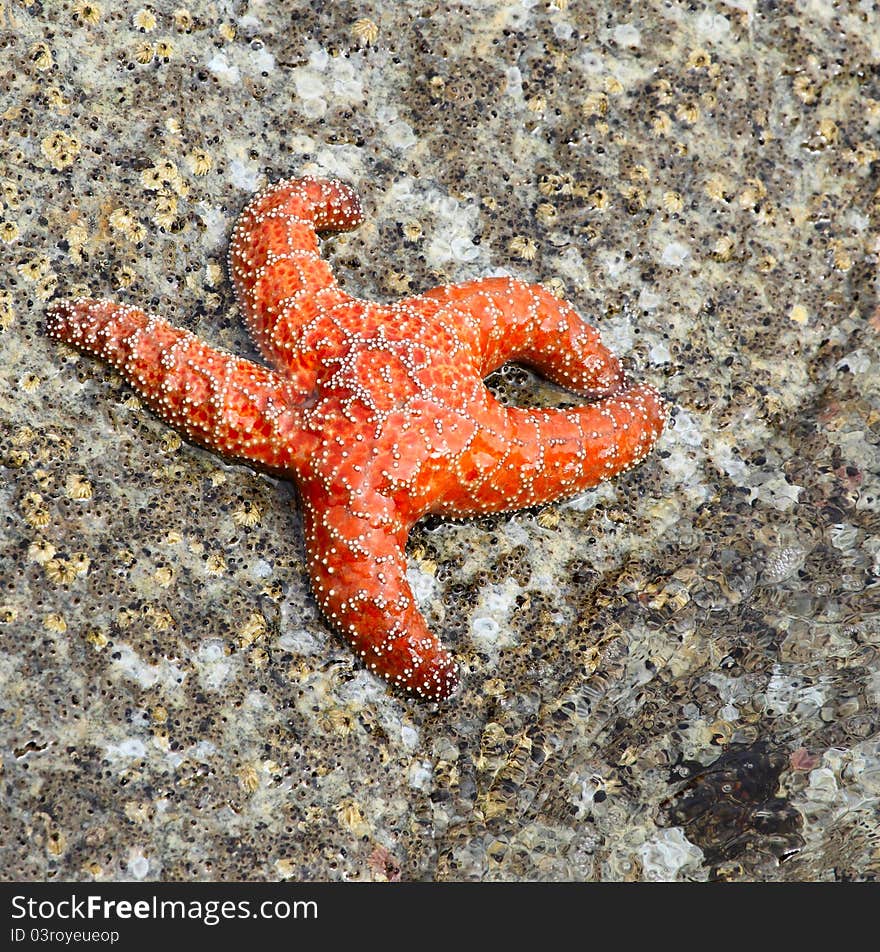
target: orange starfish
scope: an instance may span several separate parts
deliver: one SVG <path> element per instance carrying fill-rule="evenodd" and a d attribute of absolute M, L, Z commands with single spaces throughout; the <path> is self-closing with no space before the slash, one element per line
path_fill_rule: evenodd
<path fill-rule="evenodd" d="M 295 482 L 302 500 L 310 575 L 319 606 L 371 670 L 425 698 L 446 699 L 457 685 L 457 665 L 423 621 L 406 578 L 405 544 L 413 524 L 428 512 L 452 516 L 513 510 L 573 495 L 636 464 L 648 453 L 664 427 L 667 406 L 653 387 L 625 382 L 618 360 L 601 344 L 597 331 L 541 286 L 500 277 L 441 287 L 387 306 L 345 294 L 318 253 L 317 232 L 347 231 L 363 221 L 360 203 L 349 185 L 307 177 L 279 183 L 256 194 L 232 231 L 229 267 L 250 333 L 272 369 L 209 347 L 195 336 L 132 307 L 90 299 L 55 302 L 49 309 L 48 334 L 104 359 L 117 368 L 157 414 L 195 443 Z M 554 381 L 596 402 L 572 409 L 539 410 L 503 406 L 485 386 L 482 379 L 508 359 L 528 363 Z"/>

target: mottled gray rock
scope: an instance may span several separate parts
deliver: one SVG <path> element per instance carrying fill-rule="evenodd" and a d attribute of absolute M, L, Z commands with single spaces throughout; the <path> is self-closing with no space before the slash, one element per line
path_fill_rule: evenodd
<path fill-rule="evenodd" d="M 189 4 L 41 3 L 0 2 L 0 638 L 0 876 L 11 879 L 866 879 L 880 875 L 880 683 L 877 298 L 880 19 L 872 4 L 498 2 Z M 464 663 L 463 693 L 439 710 L 390 693 L 325 626 L 308 591 L 296 499 L 290 488 L 187 445 L 147 412 L 113 373 L 42 335 L 43 306 L 55 294 L 92 293 L 151 308 L 219 345 L 253 357 L 223 267 L 228 232 L 249 194 L 268 180 L 303 171 L 341 176 L 361 191 L 368 222 L 324 247 L 348 289 L 385 300 L 444 281 L 507 273 L 550 285 L 601 326 L 605 340 L 676 403 L 676 419 L 654 454 L 634 472 L 568 503 L 491 519 L 421 524 L 411 538 L 411 579 L 427 618 Z M 517 368 L 495 375 L 496 390 L 517 402 L 554 403 L 572 399 Z"/>

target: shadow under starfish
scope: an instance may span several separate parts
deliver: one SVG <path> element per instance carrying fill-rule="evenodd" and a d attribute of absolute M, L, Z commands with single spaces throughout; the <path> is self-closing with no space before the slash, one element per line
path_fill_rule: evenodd
<path fill-rule="evenodd" d="M 233 228 L 228 264 L 247 327 L 271 369 L 210 347 L 194 335 L 133 307 L 92 299 L 57 301 L 48 308 L 48 334 L 114 365 L 157 415 L 197 444 L 295 482 L 302 500 L 310 581 L 321 609 L 372 671 L 424 698 L 447 699 L 457 686 L 457 665 L 423 620 L 406 578 L 405 543 L 413 524 L 427 514 L 457 516 L 514 510 L 576 494 L 637 464 L 650 450 L 666 425 L 667 405 L 652 386 L 626 381 L 617 358 L 602 345 L 597 331 L 543 287 L 507 278 L 492 278 L 437 288 L 389 305 L 358 299 L 342 291 L 318 251 L 318 233 L 349 230 L 364 219 L 354 190 L 339 181 L 307 177 L 280 182 L 256 194 Z M 529 364 L 553 381 L 594 402 L 567 409 L 530 409 L 503 406 L 485 386 L 483 378 L 510 359 Z"/>

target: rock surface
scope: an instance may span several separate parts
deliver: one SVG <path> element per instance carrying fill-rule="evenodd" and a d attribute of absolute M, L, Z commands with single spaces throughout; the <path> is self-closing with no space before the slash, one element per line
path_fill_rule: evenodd
<path fill-rule="evenodd" d="M 817 4 L 485 3 L 311 4 L 278 0 L 226 6 L 6 2 L 0 5 L 0 651 L 0 876 L 22 880 L 870 879 L 880 875 L 880 523 L 878 519 L 880 390 L 877 301 L 880 16 L 870 3 Z M 463 691 L 452 705 L 432 708 L 396 695 L 364 671 L 318 615 L 304 572 L 300 516 L 291 488 L 192 448 L 150 415 L 111 371 L 44 338 L 43 308 L 54 295 L 94 294 L 144 306 L 239 354 L 253 356 L 223 267 L 229 231 L 250 194 L 267 181 L 295 173 L 335 174 L 359 188 L 368 222 L 324 249 L 349 291 L 387 300 L 439 283 L 503 273 L 549 284 L 599 326 L 607 343 L 676 403 L 675 420 L 652 457 L 633 473 L 567 503 L 474 522 L 426 521 L 412 535 L 410 577 L 427 619 L 463 661 Z M 494 387 L 512 402 L 558 404 L 570 399 L 522 369 L 497 373 Z"/>

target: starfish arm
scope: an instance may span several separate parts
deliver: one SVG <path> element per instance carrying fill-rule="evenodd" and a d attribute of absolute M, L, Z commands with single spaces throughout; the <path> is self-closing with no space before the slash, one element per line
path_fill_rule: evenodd
<path fill-rule="evenodd" d="M 623 384 L 623 374 L 618 359 L 602 344 L 598 331 L 584 320 L 569 306 L 541 286 L 503 277 L 496 277 L 433 289 L 422 296 L 441 302 L 443 309 L 437 317 L 455 324 L 466 336 L 476 356 L 480 373 L 483 377 L 510 359 L 533 366 L 552 381 L 590 398 L 602 397 L 615 392 Z"/>
<path fill-rule="evenodd" d="M 165 321 L 137 309 L 107 301 L 82 299 L 56 302 L 48 309 L 47 334 L 103 359 L 116 368 L 157 415 L 194 442 L 230 458 L 241 459 L 273 473 L 288 473 L 296 463 L 295 452 L 298 445 L 299 414 L 291 405 L 295 395 L 290 384 L 270 370 L 246 360 L 209 347 L 191 333 L 176 328 Z"/>
<path fill-rule="evenodd" d="M 335 625 L 369 669 L 392 683 L 428 700 L 445 700 L 457 687 L 457 668 L 450 654 L 430 631 L 417 606 L 406 576 L 405 545 L 407 528 L 378 524 L 379 520 L 353 514 L 348 503 L 313 497 L 307 489 L 302 495 L 309 569 L 314 593 L 324 614 Z"/>
<path fill-rule="evenodd" d="M 541 410 L 512 407 L 503 408 L 505 423 L 491 432 L 477 433 L 471 442 L 471 454 L 465 453 L 455 465 L 461 477 L 458 486 L 448 492 L 441 506 L 432 511 L 444 513 L 507 511 L 531 506 L 574 495 L 634 466 L 648 454 L 665 427 L 669 406 L 654 387 L 646 384 L 629 384 L 613 395 L 586 406 L 567 409 Z M 495 464 L 474 476 L 472 453 L 495 444 L 507 446 L 506 453 L 497 455 Z"/>
<path fill-rule="evenodd" d="M 362 222 L 363 214 L 358 197 L 350 186 L 338 181 L 304 177 L 280 182 L 258 193 L 243 211 L 233 230 L 229 250 L 229 268 L 249 331 L 264 357 L 277 368 L 284 370 L 302 360 L 298 350 L 302 328 L 333 306 L 350 299 L 338 286 L 329 265 L 319 254 L 317 233 L 351 230 Z"/>

